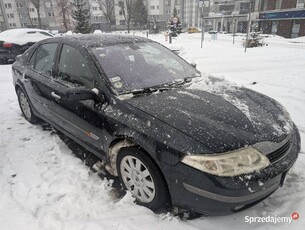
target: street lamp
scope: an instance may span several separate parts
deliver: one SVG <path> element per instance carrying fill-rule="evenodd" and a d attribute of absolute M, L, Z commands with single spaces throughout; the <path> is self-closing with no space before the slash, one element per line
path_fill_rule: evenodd
<path fill-rule="evenodd" d="M 203 47 L 204 35 L 204 8 L 205 4 L 204 6 L 204 1 L 202 0 L 198 3 L 200 4 L 199 6 L 201 9 L 201 48 Z"/>
<path fill-rule="evenodd" d="M 247 30 L 246 37 L 245 48 L 245 52 L 247 51 L 247 47 L 249 38 L 249 34 L 251 27 L 251 15 L 252 5 L 254 1 L 255 0 L 249 0 L 249 6 L 248 21 Z"/>

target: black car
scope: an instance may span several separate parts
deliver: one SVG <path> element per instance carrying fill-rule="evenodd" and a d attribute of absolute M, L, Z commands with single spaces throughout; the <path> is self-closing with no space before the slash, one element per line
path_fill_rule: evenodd
<path fill-rule="evenodd" d="M 246 88 L 241 88 L 209 76 L 204 76 L 192 66 L 170 50 L 155 42 L 148 39 L 134 36 L 108 35 L 78 35 L 47 39 L 37 43 L 20 56 L 12 66 L 13 80 L 23 116 L 31 123 L 37 122 L 39 118 L 49 123 L 100 158 L 109 173 L 120 178 L 123 188 L 129 190 L 134 196 L 138 204 L 144 205 L 154 210 L 174 206 L 201 213 L 219 215 L 235 212 L 255 204 L 268 196 L 284 183 L 285 176 L 297 159 L 300 148 L 300 136 L 298 130 L 283 107 L 273 99 Z"/>
<path fill-rule="evenodd" d="M 45 30 L 38 29 L 32 28 L 21 28 L 17 29 L 14 29 L 6 30 L 0 33 L 0 64 L 4 64 L 12 62 L 14 62 L 17 56 L 21 54 L 31 46 L 37 42 L 47 38 L 54 37 L 52 34 Z"/>

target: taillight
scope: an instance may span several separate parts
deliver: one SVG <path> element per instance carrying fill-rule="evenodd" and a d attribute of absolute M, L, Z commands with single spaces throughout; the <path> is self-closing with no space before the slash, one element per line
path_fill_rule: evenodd
<path fill-rule="evenodd" d="M 12 43 L 8 43 L 4 42 L 3 45 L 4 48 L 11 48 L 13 44 Z"/>

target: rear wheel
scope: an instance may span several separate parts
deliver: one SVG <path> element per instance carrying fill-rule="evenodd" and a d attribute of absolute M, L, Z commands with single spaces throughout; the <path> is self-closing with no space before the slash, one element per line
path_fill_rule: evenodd
<path fill-rule="evenodd" d="M 28 121 L 33 124 L 37 123 L 38 121 L 38 117 L 34 115 L 29 101 L 27 96 L 22 89 L 18 88 L 17 90 L 17 94 L 19 105 L 23 115 L 27 121 Z"/>
<path fill-rule="evenodd" d="M 137 148 L 123 148 L 120 152 L 117 159 L 117 168 L 119 177 L 123 186 L 125 190 L 129 190 L 136 199 L 136 202 L 141 205 L 148 207 L 155 211 L 170 206 L 170 201 L 169 194 L 167 185 L 163 176 L 159 169 L 155 164 L 151 158 L 143 151 Z"/>

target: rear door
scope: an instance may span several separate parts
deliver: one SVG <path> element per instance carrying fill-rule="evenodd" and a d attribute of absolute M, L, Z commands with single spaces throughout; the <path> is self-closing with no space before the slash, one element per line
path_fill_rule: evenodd
<path fill-rule="evenodd" d="M 24 86 L 32 104 L 35 109 L 42 115 L 44 119 L 49 120 L 53 120 L 52 102 L 52 98 L 51 94 L 53 85 L 54 87 L 54 82 L 52 77 L 53 73 L 54 62 L 57 50 L 58 45 L 57 41 L 52 43 L 46 43 L 39 46 L 32 55 L 28 63 L 28 68 L 22 73 Z"/>

